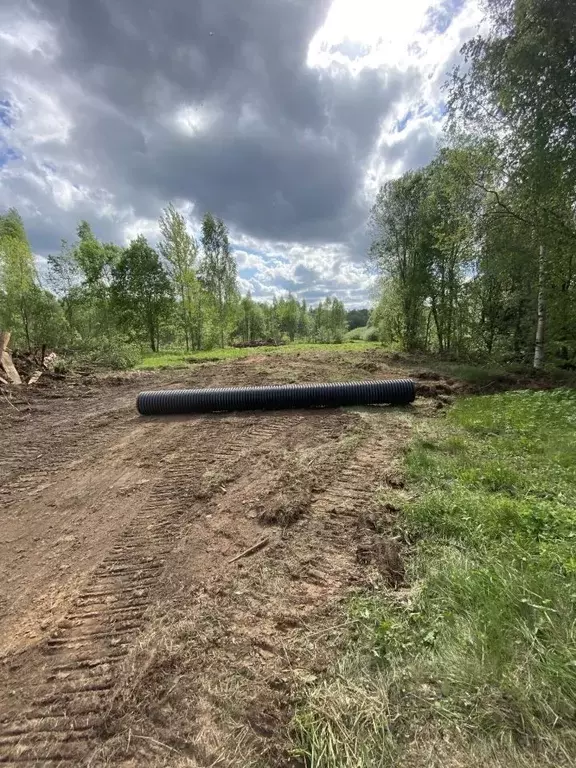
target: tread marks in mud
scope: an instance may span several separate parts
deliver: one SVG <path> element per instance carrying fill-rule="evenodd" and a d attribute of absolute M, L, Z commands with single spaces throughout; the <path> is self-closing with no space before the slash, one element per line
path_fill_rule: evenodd
<path fill-rule="evenodd" d="M 117 668 L 145 624 L 147 610 L 168 555 L 178 539 L 182 524 L 198 504 L 194 499 L 194 487 L 211 461 L 230 462 L 251 445 L 265 443 L 299 423 L 304 417 L 291 414 L 281 414 L 243 428 L 243 420 L 221 424 L 217 430 L 209 421 L 199 420 L 195 432 L 195 447 L 181 453 L 177 461 L 165 466 L 162 480 L 152 492 L 148 504 L 126 527 L 115 544 L 93 573 L 89 581 L 55 631 L 44 643 L 45 669 L 41 685 L 35 689 L 33 702 L 24 712 L 20 706 L 0 717 L 0 765 L 77 765 L 85 763 L 91 751 L 96 745 L 117 680 Z"/>
<path fill-rule="evenodd" d="M 35 700 L 28 710 L 0 719 L 0 764 L 81 764 L 94 746 L 116 681 L 116 668 L 143 627 L 153 591 L 164 566 L 165 560 L 177 538 L 183 517 L 190 507 L 187 495 L 179 491 L 188 488 L 201 473 L 209 450 L 166 468 L 162 481 L 152 493 L 149 503 L 129 524 L 108 554 L 93 573 L 88 583 L 54 633 L 45 643 L 46 671 L 42 685 L 35 691 Z M 202 428 L 197 438 L 210 440 Z"/>
<path fill-rule="evenodd" d="M 374 484 L 385 467 L 392 454 L 390 440 L 367 434 L 353 457 L 345 467 L 341 469 L 338 476 L 329 488 L 316 496 L 313 503 L 313 511 L 321 513 L 332 513 L 348 515 L 355 515 L 373 502 L 374 498 Z"/>

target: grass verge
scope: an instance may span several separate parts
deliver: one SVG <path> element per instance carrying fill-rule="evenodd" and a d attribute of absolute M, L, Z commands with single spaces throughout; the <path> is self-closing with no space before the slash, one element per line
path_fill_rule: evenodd
<path fill-rule="evenodd" d="M 297 343 L 280 346 L 270 346 L 247 348 L 234 348 L 214 349 L 205 351 L 189 352 L 182 350 L 173 350 L 165 352 L 151 353 L 145 356 L 136 367 L 135 369 L 146 370 L 169 367 L 187 367 L 189 363 L 193 363 L 225 361 L 254 356 L 265 355 L 288 355 L 300 352 L 316 352 L 320 351 L 345 352 L 351 351 L 362 352 L 371 349 L 383 348 L 379 342 L 350 341 L 339 344 Z"/>
<path fill-rule="evenodd" d="M 460 400 L 444 420 L 431 421 L 407 454 L 408 495 L 404 500 L 401 527 L 414 546 L 409 568 L 412 587 L 407 592 L 377 591 L 355 600 L 349 609 L 353 630 L 347 649 L 336 668 L 322 682 L 306 692 L 306 699 L 294 720 L 298 751 L 311 768 L 370 768 L 377 766 L 531 766 L 568 766 L 576 763 L 576 417 L 576 392 L 565 390 L 516 392 Z"/>

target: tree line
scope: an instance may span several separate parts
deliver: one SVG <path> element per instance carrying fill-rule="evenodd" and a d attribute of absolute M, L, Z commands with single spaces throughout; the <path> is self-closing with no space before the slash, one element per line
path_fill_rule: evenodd
<path fill-rule="evenodd" d="M 75 243 L 62 242 L 60 251 L 47 257 L 45 287 L 41 284 L 21 217 L 14 208 L 0 218 L 0 327 L 12 331 L 13 346 L 31 349 L 44 344 L 53 348 L 77 348 L 112 355 L 133 352 L 143 344 L 155 352 L 163 346 L 183 346 L 188 350 L 207 349 L 232 343 L 279 342 L 283 339 L 328 342 L 341 342 L 347 329 L 346 311 L 342 302 L 330 296 L 313 308 L 289 294 L 268 304 L 255 301 L 250 294 L 242 296 L 239 289 L 236 263 L 225 222 L 209 213 L 203 217 L 199 242 L 189 233 L 184 216 L 170 203 L 159 219 L 160 241 L 155 249 L 141 234 L 124 247 L 99 241 L 86 221 L 80 222 Z"/>
<path fill-rule="evenodd" d="M 373 233 L 371 256 L 381 276 L 381 296 L 373 316 L 381 337 L 409 349 L 433 350 L 451 356 L 485 355 L 541 367 L 545 359 L 571 368 L 576 362 L 576 0 L 485 0 L 489 31 L 464 45 L 465 68 L 454 71 L 448 84 L 448 121 L 442 145 L 431 164 L 382 185 L 370 215 Z"/>

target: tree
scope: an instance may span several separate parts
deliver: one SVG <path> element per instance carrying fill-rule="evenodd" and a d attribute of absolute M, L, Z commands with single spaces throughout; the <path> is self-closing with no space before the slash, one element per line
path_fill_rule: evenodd
<path fill-rule="evenodd" d="M 62 240 L 60 253 L 48 255 L 48 283 L 60 296 L 70 326 L 84 343 L 97 342 L 103 337 L 114 332 L 116 322 L 112 310 L 110 295 L 113 269 L 120 257 L 123 249 L 112 243 L 102 243 L 95 237 L 88 222 L 82 220 L 77 228 L 78 239 L 72 246 Z"/>
<path fill-rule="evenodd" d="M 70 339 L 71 330 L 63 308 L 56 298 L 51 292 L 34 285 L 29 296 L 29 305 L 30 319 L 28 327 L 31 347 L 36 348 L 45 345 L 49 348 L 57 348 L 67 345 Z"/>
<path fill-rule="evenodd" d="M 463 147 L 442 150 L 426 169 L 426 195 L 423 213 L 428 231 L 425 236 L 428 255 L 428 290 L 431 312 L 440 353 L 452 353 L 462 330 L 459 315 L 464 306 L 464 286 L 471 272 L 475 256 L 476 224 L 477 218 L 481 213 L 485 195 L 473 181 L 477 167 L 482 165 L 482 154 L 477 150 Z"/>
<path fill-rule="evenodd" d="M 203 258 L 200 271 L 202 281 L 215 306 L 217 320 L 220 338 L 220 346 L 223 348 L 232 323 L 238 298 L 237 275 L 237 266 L 230 247 L 227 229 L 222 220 L 214 217 L 211 213 L 206 213 L 203 219 L 202 228 L 202 234 Z"/>
<path fill-rule="evenodd" d="M 362 328 L 368 325 L 370 313 L 369 309 L 352 309 L 347 312 L 346 317 L 347 323 L 349 330 L 353 330 L 357 328 Z"/>
<path fill-rule="evenodd" d="M 370 325 L 377 328 L 379 340 L 385 343 L 394 344 L 398 344 L 402 342 L 404 329 L 402 318 L 402 303 L 400 293 L 394 280 L 389 278 L 384 278 L 381 282 L 379 299 L 370 318 Z M 427 337 L 424 342 L 427 343 Z"/>
<path fill-rule="evenodd" d="M 329 318 L 330 342 L 341 343 L 347 330 L 346 315 L 346 311 L 343 302 L 334 297 L 331 304 Z"/>
<path fill-rule="evenodd" d="M 82 271 L 75 257 L 75 249 L 62 239 L 59 254 L 49 254 L 47 258 L 48 270 L 48 283 L 61 298 L 62 304 L 67 321 L 71 328 L 76 328 L 75 317 L 75 307 L 79 294 L 79 286 L 81 285 Z"/>
<path fill-rule="evenodd" d="M 290 292 L 287 298 L 280 299 L 277 308 L 278 317 L 281 331 L 287 334 L 291 342 L 294 342 L 297 333 L 300 316 L 300 307 L 297 301 Z"/>
<path fill-rule="evenodd" d="M 0 288 L 1 294 L 0 323 L 3 328 L 11 330 L 15 344 L 24 342 L 30 350 L 32 341 L 31 332 L 33 293 L 37 279 L 34 261 L 21 218 L 15 209 L 10 209 L 5 216 L 0 216 Z"/>
<path fill-rule="evenodd" d="M 467 63 L 465 72 L 456 71 L 452 79 L 449 104 L 452 130 L 467 132 L 477 136 L 497 136 L 496 146 L 512 206 L 499 189 L 490 188 L 494 202 L 509 219 L 515 219 L 529 228 L 532 240 L 531 265 L 544 264 L 530 302 L 534 311 L 533 340 L 537 353 L 534 358 L 541 361 L 544 314 L 541 310 L 546 300 L 550 309 L 549 320 L 554 316 L 554 298 L 566 309 L 573 295 L 573 259 L 568 254 L 576 244 L 576 224 L 574 213 L 576 198 L 576 68 L 576 2 L 561 0 L 486 0 L 485 6 L 490 27 L 487 34 L 479 35 L 463 47 Z M 569 312 L 563 328 L 571 328 L 573 313 Z M 568 354 L 568 346 L 561 344 L 562 354 Z M 565 240 L 571 240 L 571 250 L 565 247 Z"/>
<path fill-rule="evenodd" d="M 299 308 L 297 331 L 298 337 L 302 339 L 308 339 L 310 335 L 311 322 L 310 321 L 310 316 L 306 300 L 303 300 L 301 305 Z"/>
<path fill-rule="evenodd" d="M 75 261 L 83 274 L 85 283 L 93 289 L 95 293 L 101 293 L 104 286 L 110 285 L 112 277 L 112 271 L 121 254 L 121 249 L 116 245 L 109 243 L 101 243 L 94 235 L 88 222 L 82 220 L 77 229 L 78 240 L 74 252 Z"/>
<path fill-rule="evenodd" d="M 160 325 L 170 313 L 172 298 L 170 282 L 157 253 L 148 243 L 145 237 L 140 234 L 124 251 L 117 264 L 113 267 L 112 300 L 119 313 L 123 325 L 130 333 L 133 329 L 148 338 L 152 351 L 158 351 L 160 340 Z"/>
<path fill-rule="evenodd" d="M 374 238 L 370 251 L 371 257 L 381 275 L 395 282 L 402 308 L 402 343 L 408 350 L 420 347 L 422 339 L 424 302 L 429 286 L 430 255 L 425 238 L 430 237 L 430 229 L 426 220 L 424 203 L 427 193 L 427 178 L 423 171 L 408 173 L 398 179 L 387 182 L 381 187 L 371 213 L 371 224 Z"/>
<path fill-rule="evenodd" d="M 266 323 L 263 308 L 253 300 L 250 293 L 249 293 L 240 300 L 239 305 L 238 336 L 240 335 L 244 343 L 249 343 L 265 337 L 265 325 Z"/>
<path fill-rule="evenodd" d="M 177 312 L 181 328 L 184 335 L 187 351 L 192 343 L 194 348 L 200 348 L 202 336 L 202 290 L 195 271 L 198 249 L 195 239 L 188 233 L 184 217 L 170 203 L 160 216 L 159 225 L 162 238 L 159 244 L 159 251 L 168 266 L 168 272 L 173 283 L 178 300 Z"/>

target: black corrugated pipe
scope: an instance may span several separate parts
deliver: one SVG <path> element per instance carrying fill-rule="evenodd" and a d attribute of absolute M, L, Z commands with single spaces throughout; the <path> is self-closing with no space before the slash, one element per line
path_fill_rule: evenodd
<path fill-rule="evenodd" d="M 137 399 L 137 409 L 143 415 L 159 415 L 224 411 L 318 407 L 331 407 L 385 403 L 394 404 L 407 404 L 415 399 L 415 386 L 411 380 L 403 379 L 389 380 L 315 384 L 296 384 L 269 386 L 170 390 L 141 392 Z"/>

